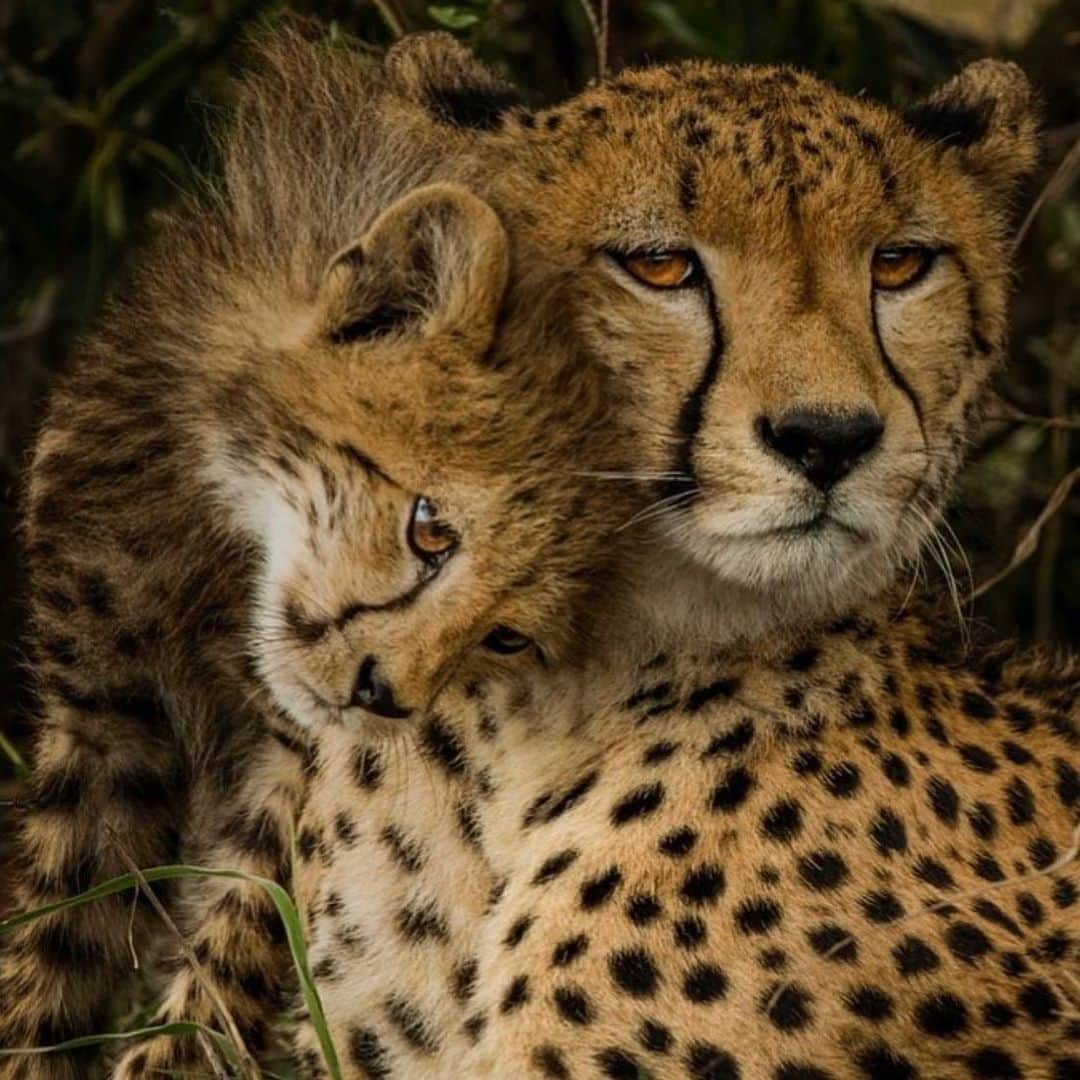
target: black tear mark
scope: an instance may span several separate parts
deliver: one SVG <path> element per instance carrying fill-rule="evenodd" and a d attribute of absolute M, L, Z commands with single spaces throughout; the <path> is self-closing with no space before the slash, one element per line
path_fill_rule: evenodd
<path fill-rule="evenodd" d="M 725 345 L 714 293 L 707 276 L 703 275 L 712 337 L 710 353 L 699 380 L 683 402 L 676 423 L 676 430 L 681 438 L 675 454 L 672 468 L 675 478 L 664 485 L 665 494 L 672 495 L 684 492 L 690 493 L 686 503 L 694 502 L 700 495 L 694 464 L 693 444 L 702 425 L 706 400 L 719 373 Z"/>
<path fill-rule="evenodd" d="M 516 90 L 508 86 L 493 85 L 485 86 L 468 85 L 464 86 L 431 88 L 426 94 L 424 104 L 428 111 L 438 120 L 453 127 L 478 130 L 491 130 L 497 127 L 506 112 L 520 104 L 520 98 Z"/>
<path fill-rule="evenodd" d="M 978 301 L 977 290 L 974 279 L 966 263 L 956 252 L 951 250 L 950 252 L 965 281 L 966 287 L 969 318 L 969 331 L 972 350 L 986 357 L 993 352 L 992 346 L 981 330 L 981 313 Z"/>
<path fill-rule="evenodd" d="M 872 330 L 881 361 L 890 379 L 910 400 L 917 419 L 924 442 L 928 445 L 923 412 L 921 404 L 911 385 L 897 368 L 888 353 L 881 335 L 874 296 L 871 293 L 870 304 Z"/>
<path fill-rule="evenodd" d="M 903 118 L 919 137 L 932 142 L 959 148 L 969 147 L 981 141 L 987 135 L 996 103 L 988 99 L 975 105 L 949 102 L 929 102 L 914 106 L 902 112 Z"/>

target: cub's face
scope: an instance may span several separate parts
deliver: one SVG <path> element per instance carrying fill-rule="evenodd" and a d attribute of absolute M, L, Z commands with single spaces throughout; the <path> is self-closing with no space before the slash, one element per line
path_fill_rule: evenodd
<path fill-rule="evenodd" d="M 505 233 L 491 209 L 458 186 L 431 184 L 386 210 L 361 241 L 335 256 L 313 301 L 290 320 L 295 339 L 239 368 L 231 392 L 238 396 L 236 433 L 226 432 L 212 468 L 260 553 L 252 646 L 262 676 L 280 705 L 302 723 L 350 721 L 391 730 L 428 705 L 448 678 L 497 665 L 545 662 L 564 654 L 574 637 L 574 611 L 598 556 L 602 529 L 589 505 L 587 463 L 601 444 L 595 379 L 586 365 L 572 365 L 557 339 L 536 326 L 525 336 L 494 343 L 495 320 L 502 302 L 508 261 Z"/>
<path fill-rule="evenodd" d="M 1027 83 L 1011 65 L 986 62 L 973 66 L 906 118 L 790 70 L 690 64 L 630 73 L 546 113 L 506 113 L 499 130 L 479 138 L 495 157 L 492 198 L 520 243 L 517 272 L 534 281 L 553 276 L 588 347 L 619 375 L 636 435 L 634 464 L 651 484 L 658 525 L 679 548 L 722 580 L 805 615 L 856 602 L 884 585 L 916 555 L 938 520 L 985 387 L 1002 354 L 1007 280 L 1006 198 L 1014 182 L 1033 163 L 1034 133 Z"/>

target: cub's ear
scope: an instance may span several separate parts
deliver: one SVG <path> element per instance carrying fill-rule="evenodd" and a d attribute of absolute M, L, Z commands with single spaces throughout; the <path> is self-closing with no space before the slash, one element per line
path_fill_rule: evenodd
<path fill-rule="evenodd" d="M 393 46 L 386 55 L 385 68 L 391 88 L 407 99 L 419 105 L 438 122 L 458 128 L 486 130 L 497 127 L 504 112 L 520 104 L 520 96 L 515 88 L 446 32 L 430 32 L 407 36 Z"/>
<path fill-rule="evenodd" d="M 1008 194 L 1019 180 L 1031 172 L 1038 158 L 1038 108 L 1031 85 L 1021 68 L 1013 63 L 987 59 L 970 64 L 926 99 L 905 111 L 904 118 L 919 136 L 959 155 L 966 168 L 1002 194 Z"/>
<path fill-rule="evenodd" d="M 338 343 L 368 340 L 394 333 L 409 333 L 429 337 L 450 331 L 471 349 L 485 352 L 494 336 L 495 326 L 507 281 L 509 265 L 509 239 L 493 208 L 462 186 L 440 182 L 413 190 L 381 213 L 362 238 L 339 251 L 327 267 L 323 288 L 333 323 L 329 336 Z"/>

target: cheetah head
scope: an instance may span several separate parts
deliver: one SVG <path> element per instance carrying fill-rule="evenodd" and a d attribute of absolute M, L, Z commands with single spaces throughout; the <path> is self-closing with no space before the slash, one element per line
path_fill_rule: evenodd
<path fill-rule="evenodd" d="M 1010 195 L 1037 155 L 1030 86 L 1015 65 L 977 62 L 906 114 L 841 93 L 799 70 L 693 62 L 629 72 L 544 112 L 509 107 L 474 61 L 476 94 L 489 89 L 492 113 L 456 112 L 469 61 L 451 42 L 425 39 L 392 52 L 387 65 L 401 88 L 447 128 L 471 125 L 489 191 L 516 241 L 515 274 L 523 280 L 557 282 L 559 302 L 592 353 L 616 373 L 634 435 L 632 464 L 649 483 L 659 528 L 684 560 L 721 584 L 716 598 L 751 603 L 774 621 L 823 614 L 857 604 L 914 564 L 939 521 L 989 380 L 1002 358 L 1005 335 Z"/>

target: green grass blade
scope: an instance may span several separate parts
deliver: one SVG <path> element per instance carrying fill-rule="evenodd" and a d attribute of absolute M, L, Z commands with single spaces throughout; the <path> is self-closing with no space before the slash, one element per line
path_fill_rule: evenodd
<path fill-rule="evenodd" d="M 12 742 L 0 730 L 0 751 L 10 762 L 18 779 L 24 782 L 29 778 L 29 770 L 25 762 Z"/>
<path fill-rule="evenodd" d="M 79 1049 L 138 1038 L 193 1036 L 201 1033 L 211 1039 L 231 1064 L 236 1064 L 236 1055 L 229 1041 L 217 1031 L 192 1021 L 179 1021 L 171 1023 L 139 1028 L 126 1032 L 110 1033 L 79 1037 L 54 1045 L 43 1047 L 0 1049 L 0 1056 L 41 1055 L 71 1051 Z"/>
<path fill-rule="evenodd" d="M 297 910 L 289 894 L 276 882 L 237 870 L 207 868 L 179 864 L 151 868 L 141 871 L 142 877 L 148 882 L 194 877 L 242 880 L 262 887 L 270 896 L 281 918 L 305 1003 L 315 1029 L 331 1080 L 341 1080 L 340 1064 L 329 1031 L 320 998 L 311 973 L 302 926 Z M 52 914 L 71 909 L 137 887 L 139 882 L 134 874 L 124 874 L 97 885 L 80 894 L 30 911 L 22 912 L 0 921 L 0 934 L 8 933 L 15 928 Z"/>

